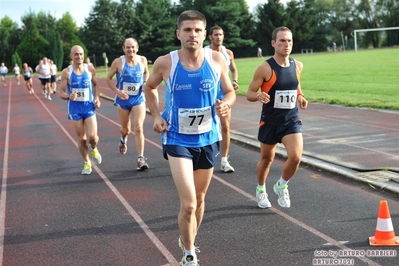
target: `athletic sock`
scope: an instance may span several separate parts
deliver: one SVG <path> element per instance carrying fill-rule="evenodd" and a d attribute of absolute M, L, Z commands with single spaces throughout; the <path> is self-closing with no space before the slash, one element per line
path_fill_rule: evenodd
<path fill-rule="evenodd" d="M 264 183 L 264 185 L 259 185 L 258 183 L 257 190 L 259 192 L 265 192 L 266 191 L 266 187 Z"/>
<path fill-rule="evenodd" d="M 193 261 L 196 261 L 197 260 L 197 256 L 195 252 L 195 250 L 186 250 L 185 248 L 184 252 L 184 256 L 186 256 L 184 257 L 191 256 L 193 257 Z"/>
<path fill-rule="evenodd" d="M 228 157 L 221 157 L 221 163 L 227 163 L 228 161 Z"/>
<path fill-rule="evenodd" d="M 286 181 L 281 177 L 280 176 L 279 183 L 280 188 L 281 187 L 288 183 L 290 181 Z"/>

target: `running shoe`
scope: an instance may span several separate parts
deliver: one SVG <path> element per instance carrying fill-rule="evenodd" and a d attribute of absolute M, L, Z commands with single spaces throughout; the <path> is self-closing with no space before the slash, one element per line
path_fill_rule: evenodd
<path fill-rule="evenodd" d="M 178 240 L 178 241 L 179 246 L 182 250 L 184 256 L 184 249 L 185 251 L 184 245 L 182 240 L 182 236 L 180 236 Z M 200 253 L 200 249 L 199 248 L 196 244 L 195 242 L 194 244 L 194 249 L 196 253 Z"/>
<path fill-rule="evenodd" d="M 87 175 L 91 174 L 92 170 L 92 166 L 90 162 L 85 162 L 84 167 L 81 173 L 83 175 Z"/>
<path fill-rule="evenodd" d="M 49 94 L 47 99 L 50 101 L 52 100 L 51 96 Z"/>
<path fill-rule="evenodd" d="M 96 148 L 92 149 L 91 150 L 91 154 L 93 158 L 93 161 L 97 164 L 101 164 L 102 160 L 102 157 L 98 150 L 97 146 Z"/>
<path fill-rule="evenodd" d="M 194 260 L 193 256 L 192 255 L 188 255 L 188 256 L 182 258 L 182 263 L 181 261 L 182 266 L 199 266 L 198 261 L 199 260 Z"/>
<path fill-rule="evenodd" d="M 47 99 L 47 93 L 44 93 L 44 98 Z"/>
<path fill-rule="evenodd" d="M 256 196 L 258 203 L 258 207 L 261 208 L 270 208 L 271 206 L 271 204 L 269 200 L 268 199 L 268 194 L 262 189 L 263 190 L 256 189 Z"/>
<path fill-rule="evenodd" d="M 121 141 L 120 140 L 119 149 L 119 150 L 122 155 L 126 154 L 127 150 L 127 144 Z"/>
<path fill-rule="evenodd" d="M 143 171 L 147 169 L 149 169 L 149 167 L 147 163 L 146 162 L 146 158 L 145 158 L 141 156 L 138 159 L 137 166 L 137 170 L 139 171 Z"/>
<path fill-rule="evenodd" d="M 227 160 L 226 162 L 222 162 L 221 165 L 221 171 L 225 172 L 226 173 L 230 172 L 234 172 L 235 170 L 229 163 Z"/>
<path fill-rule="evenodd" d="M 282 186 L 278 185 L 280 184 L 279 180 L 273 187 L 274 192 L 278 195 L 278 203 L 281 207 L 288 208 L 290 207 L 290 198 L 288 189 L 288 185 L 286 184 Z"/>

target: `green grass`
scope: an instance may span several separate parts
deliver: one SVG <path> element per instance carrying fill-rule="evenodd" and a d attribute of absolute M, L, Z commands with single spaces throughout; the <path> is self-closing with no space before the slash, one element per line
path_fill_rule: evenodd
<path fill-rule="evenodd" d="M 301 80 L 302 91 L 308 101 L 357 107 L 362 107 L 399 110 L 399 48 L 386 49 L 366 50 L 356 52 L 322 53 L 315 53 L 312 55 L 293 54 L 292 57 L 300 61 L 304 64 L 304 69 L 302 73 Z M 239 81 L 240 87 L 236 94 L 244 95 L 252 79 L 255 69 L 270 56 L 265 56 L 264 59 L 252 58 L 237 59 L 235 60 L 239 74 Z M 105 68 L 98 68 L 98 77 L 106 77 Z"/>
<path fill-rule="evenodd" d="M 368 50 L 356 52 L 324 53 L 315 53 L 312 55 L 293 54 L 292 57 L 300 61 L 304 64 L 304 68 L 301 78 L 301 86 L 307 100 L 311 102 L 319 102 L 331 104 L 338 104 L 347 106 L 389 109 L 399 110 L 399 48 L 394 49 L 388 49 Z M 249 59 L 236 59 L 236 63 L 239 73 L 240 88 L 237 94 L 245 95 L 246 91 L 255 71 L 256 67 L 262 63 L 262 59 L 254 58 Z"/>

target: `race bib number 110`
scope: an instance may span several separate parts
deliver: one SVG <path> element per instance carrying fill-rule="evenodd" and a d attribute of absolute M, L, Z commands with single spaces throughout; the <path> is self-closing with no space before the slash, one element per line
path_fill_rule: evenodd
<path fill-rule="evenodd" d="M 283 109 L 291 109 L 295 108 L 297 96 L 297 91 L 295 90 L 286 90 L 282 91 L 278 90 L 275 92 L 274 107 L 274 108 Z"/>

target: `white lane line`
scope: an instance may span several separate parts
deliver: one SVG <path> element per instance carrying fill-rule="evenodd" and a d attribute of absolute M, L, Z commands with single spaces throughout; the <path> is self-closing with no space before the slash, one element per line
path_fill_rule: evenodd
<path fill-rule="evenodd" d="M 120 201 L 125 208 L 134 219 L 149 238 L 172 266 L 179 265 L 179 263 L 162 243 L 151 230 L 146 224 L 140 216 L 129 204 L 126 200 L 112 183 L 101 170 L 97 165 L 93 164 L 93 167 L 110 189 L 114 194 Z M 38 96 L 35 94 L 36 98 L 37 98 L 44 108 L 58 125 L 64 132 L 67 136 L 74 144 L 78 149 L 78 145 L 76 141 L 67 131 L 63 126 L 51 112 Z M 97 113 L 97 115 L 105 118 L 104 116 Z M 114 122 L 106 117 L 107 120 Z M 155 145 L 159 147 L 159 145 Z"/>
<path fill-rule="evenodd" d="M 340 242 L 313 228 L 300 221 L 278 209 L 271 207 L 270 210 L 286 219 L 296 225 L 325 240 L 329 243 L 335 246 L 345 250 L 353 250 Z M 213 178 L 242 195 L 256 202 L 256 197 L 231 184 L 230 183 L 215 175 L 213 175 Z M 375 262 L 371 260 L 366 257 L 355 257 L 365 262 L 369 265 L 380 265 Z"/>
<path fill-rule="evenodd" d="M 2 180 L 1 186 L 0 207 L 0 265 L 3 265 L 4 242 L 5 230 L 5 219 L 7 188 L 8 166 L 9 141 L 10 121 L 11 98 L 11 82 L 10 82 L 8 94 L 7 109 L 6 133 L 5 136 L 5 143 L 3 159 L 3 163 Z"/>

